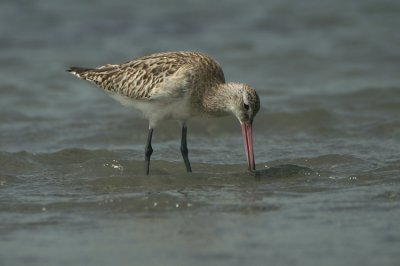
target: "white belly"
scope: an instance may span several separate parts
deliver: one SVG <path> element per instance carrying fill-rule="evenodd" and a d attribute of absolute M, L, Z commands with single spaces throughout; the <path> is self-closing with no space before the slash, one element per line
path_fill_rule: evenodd
<path fill-rule="evenodd" d="M 174 119 L 179 121 L 184 122 L 191 117 L 191 114 L 189 102 L 189 98 L 187 97 L 176 99 L 172 99 L 171 101 L 161 100 L 151 100 L 149 101 L 137 100 L 124 96 L 116 94 L 108 93 L 112 98 L 119 102 L 124 106 L 138 110 L 142 112 L 145 117 L 149 120 L 150 127 L 155 127 L 158 121 L 165 119 Z"/>

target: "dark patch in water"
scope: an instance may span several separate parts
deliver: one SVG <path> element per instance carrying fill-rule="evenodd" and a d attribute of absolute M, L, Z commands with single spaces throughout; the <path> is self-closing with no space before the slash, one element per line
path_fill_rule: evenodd
<path fill-rule="evenodd" d="M 266 169 L 252 171 L 251 174 L 257 178 L 261 179 L 264 178 L 289 178 L 305 176 L 315 175 L 318 173 L 317 172 L 309 168 L 301 166 L 290 164 L 283 164 L 285 165 L 281 165 L 270 167 Z"/>

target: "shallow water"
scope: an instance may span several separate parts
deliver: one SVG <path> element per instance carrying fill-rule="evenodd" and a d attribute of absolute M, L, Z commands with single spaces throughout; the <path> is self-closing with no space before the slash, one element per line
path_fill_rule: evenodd
<path fill-rule="evenodd" d="M 42 0 L 31 2 L 1 1 L 0 9 L 0 265 L 266 265 L 397 265 L 400 261 L 400 233 L 398 225 L 400 214 L 400 41 L 397 34 L 400 23 L 400 4 L 395 1 L 238 1 L 177 1 L 137 2 L 127 1 L 67 2 Z M 143 157 L 147 124 L 140 115 L 122 107 L 100 91 L 64 72 L 71 65 L 88 66 L 123 62 L 140 55 L 165 50 L 196 50 L 208 53 L 218 60 L 224 68 L 227 80 L 246 82 L 258 90 L 263 105 L 253 124 L 257 172 L 247 172 L 239 124 L 231 117 L 216 119 L 193 119 L 189 124 L 188 142 L 193 174 L 186 174 L 179 150 L 179 126 L 173 121 L 167 121 L 155 130 L 150 176 L 143 176 Z"/>

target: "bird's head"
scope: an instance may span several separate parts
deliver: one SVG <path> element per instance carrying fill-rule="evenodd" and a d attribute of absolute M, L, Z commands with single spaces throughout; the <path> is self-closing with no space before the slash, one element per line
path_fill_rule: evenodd
<path fill-rule="evenodd" d="M 239 121 L 241 125 L 242 132 L 247 160 L 249 170 L 255 170 L 255 164 L 253 148 L 252 130 L 252 126 L 253 120 L 260 108 L 260 102 L 259 97 L 256 91 L 248 85 L 239 83 L 229 83 L 227 84 L 234 92 L 232 97 L 229 106 L 231 112 L 236 116 Z"/>
<path fill-rule="evenodd" d="M 241 123 L 247 122 L 252 123 L 255 116 L 258 112 L 260 108 L 260 102 L 259 97 L 256 91 L 248 85 L 239 83 L 228 83 L 232 88 L 235 92 L 233 95 L 230 108 L 232 113 L 236 116 Z"/>

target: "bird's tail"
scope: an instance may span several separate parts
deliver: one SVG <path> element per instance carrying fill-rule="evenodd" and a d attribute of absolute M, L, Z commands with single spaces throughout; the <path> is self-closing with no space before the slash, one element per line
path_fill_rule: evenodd
<path fill-rule="evenodd" d="M 75 67 L 71 67 L 66 71 L 68 72 L 79 78 L 90 82 L 98 86 L 101 86 L 104 78 L 102 74 L 98 69 L 90 68 Z"/>
<path fill-rule="evenodd" d="M 89 73 L 90 73 L 95 69 L 90 68 L 74 67 L 70 67 L 70 68 L 66 70 L 68 72 L 78 77 L 83 79 L 87 79 Z"/>
<path fill-rule="evenodd" d="M 118 71 L 118 65 L 113 65 L 109 64 L 98 68 L 91 68 L 75 67 L 71 67 L 66 71 L 84 80 L 86 80 L 100 86 L 104 85 L 103 82 L 108 79 L 110 75 Z"/>

